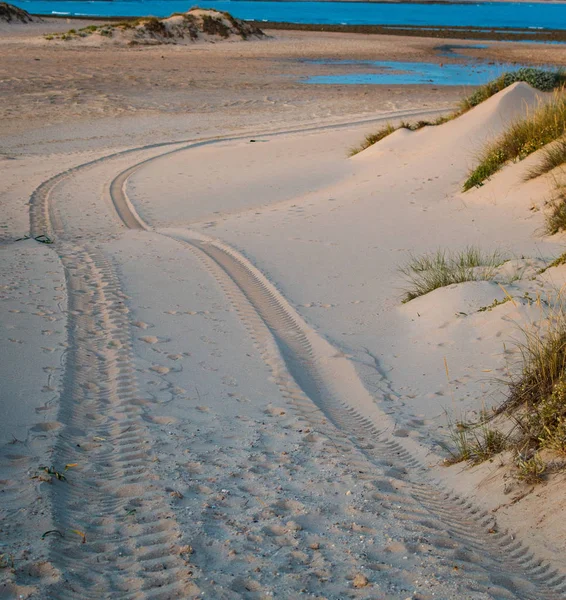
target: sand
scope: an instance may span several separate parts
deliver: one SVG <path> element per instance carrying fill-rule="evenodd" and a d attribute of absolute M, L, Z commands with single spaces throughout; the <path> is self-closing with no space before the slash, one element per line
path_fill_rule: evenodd
<path fill-rule="evenodd" d="M 460 187 L 482 144 L 545 96 L 517 83 L 454 122 L 416 132 L 401 131 L 351 159 L 347 150 L 382 124 L 444 111 L 464 89 L 304 88 L 296 79 L 306 68 L 292 57 L 323 55 L 385 56 L 395 44 L 401 57 L 434 52 L 431 41 L 379 38 L 286 33 L 278 40 L 177 49 L 168 47 L 112 52 L 32 46 L 22 33 L 3 38 L 2 203 L 2 334 L 0 338 L 3 417 L 0 424 L 2 499 L 0 598 L 292 598 L 467 599 L 564 597 L 566 579 L 560 559 L 565 547 L 560 477 L 532 491 L 517 482 L 496 461 L 469 472 L 460 465 L 446 469 L 447 421 L 502 400 L 504 390 L 493 382 L 508 370 L 518 326 L 537 319 L 538 309 L 525 295 L 550 294 L 565 281 L 564 266 L 537 277 L 536 270 L 562 252 L 562 239 L 541 237 L 542 205 L 553 189 L 552 174 L 525 184 L 522 177 L 537 156 L 505 168 L 484 186 L 463 194 Z M 399 266 L 412 253 L 469 245 L 505 252 L 512 261 L 500 268 L 500 278 L 521 275 L 505 288 L 517 301 L 478 313 L 506 293 L 494 282 L 473 282 L 441 289 L 402 306 Z M 110 67 L 134 55 L 127 77 Z M 18 238 L 47 235 L 53 244 Z M 67 102 L 76 93 L 84 102 Z"/>

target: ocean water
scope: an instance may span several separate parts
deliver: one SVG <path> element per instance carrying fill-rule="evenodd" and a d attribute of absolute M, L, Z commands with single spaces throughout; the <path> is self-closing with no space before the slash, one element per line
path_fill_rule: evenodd
<path fill-rule="evenodd" d="M 530 3 L 432 4 L 408 4 L 349 2 L 311 2 L 227 0 L 199 0 L 198 5 L 204 8 L 213 8 L 229 12 L 236 17 L 248 20 L 322 24 L 335 24 L 445 26 L 503 27 L 538 30 L 547 29 L 566 29 L 566 4 Z M 12 3 L 32 13 L 47 15 L 53 14 L 95 16 L 167 16 L 174 12 L 186 12 L 195 2 L 189 0 L 12 0 Z"/>

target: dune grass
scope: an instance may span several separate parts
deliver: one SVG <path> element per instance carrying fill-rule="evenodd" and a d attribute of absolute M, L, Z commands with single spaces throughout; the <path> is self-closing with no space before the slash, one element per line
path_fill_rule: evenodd
<path fill-rule="evenodd" d="M 566 139 L 562 138 L 553 143 L 550 144 L 543 149 L 541 161 L 528 172 L 527 179 L 533 179 L 549 172 L 566 163 Z"/>
<path fill-rule="evenodd" d="M 478 105 L 515 82 L 524 82 L 541 91 L 550 92 L 566 84 L 566 73 L 560 69 L 556 70 L 548 70 L 530 67 L 525 67 L 513 72 L 508 72 L 503 74 L 494 80 L 478 88 L 470 95 L 461 101 L 459 107 L 459 115 Z"/>
<path fill-rule="evenodd" d="M 423 120 L 412 123 L 402 122 L 397 126 L 388 124 L 373 134 L 368 135 L 362 143 L 350 150 L 350 157 L 366 149 L 399 129 L 404 128 L 414 131 L 426 126 L 436 126 L 455 119 L 515 82 L 522 81 L 541 91 L 552 91 L 566 84 L 566 73 L 561 70 L 548 70 L 530 67 L 526 67 L 513 72 L 505 73 L 496 79 L 479 87 L 470 95 L 460 101 L 456 110 L 446 115 L 442 115 L 433 121 Z"/>
<path fill-rule="evenodd" d="M 557 186 L 554 197 L 549 201 L 547 205 L 549 209 L 545 214 L 545 220 L 544 233 L 548 235 L 553 235 L 566 230 L 566 188 L 559 186 Z"/>
<path fill-rule="evenodd" d="M 407 302 L 441 287 L 469 281 L 485 281 L 494 279 L 496 268 L 504 263 L 505 259 L 499 252 L 485 253 L 473 246 L 469 246 L 462 251 L 452 252 L 441 250 L 419 256 L 411 255 L 407 263 L 399 268 L 400 273 L 404 276 L 408 285 L 403 294 L 402 303 Z"/>
<path fill-rule="evenodd" d="M 463 187 L 464 192 L 476 186 L 481 186 L 485 180 L 496 172 L 507 162 L 511 160 L 520 160 L 550 143 L 559 139 L 566 133 L 566 95 L 562 92 L 557 92 L 551 101 L 540 105 L 524 118 L 514 122 L 508 128 L 496 141 L 488 145 L 483 152 L 478 165 L 470 174 Z"/>
<path fill-rule="evenodd" d="M 508 439 L 506 435 L 497 429 L 490 426 L 488 420 L 484 420 L 473 424 L 461 422 L 454 424 L 449 422 L 449 427 L 451 434 L 452 447 L 450 450 L 450 457 L 444 462 L 447 464 L 454 464 L 465 461 L 475 465 L 482 463 L 507 449 L 508 445 Z"/>
<path fill-rule="evenodd" d="M 353 156 L 375 144 L 397 130 L 403 129 L 407 129 L 411 131 L 415 131 L 427 126 L 437 126 L 455 118 L 455 115 L 450 114 L 448 115 L 441 115 L 432 121 L 426 120 L 421 120 L 414 122 L 401 121 L 400 125 L 394 126 L 389 123 L 384 126 L 375 133 L 367 135 L 362 143 L 358 146 L 351 148 L 349 152 L 349 156 Z"/>
<path fill-rule="evenodd" d="M 446 462 L 450 464 L 462 461 L 477 464 L 505 450 L 513 453 L 516 478 L 532 485 L 541 481 L 549 470 L 548 458 L 566 457 L 566 315 L 561 298 L 549 308 L 541 325 L 522 328 L 523 340 L 517 344 L 521 358 L 519 371 L 508 382 L 508 399 L 489 416 L 478 423 L 466 423 L 450 424 L 453 447 L 450 458 Z M 505 428 L 490 424 L 491 419 L 505 416 Z"/>

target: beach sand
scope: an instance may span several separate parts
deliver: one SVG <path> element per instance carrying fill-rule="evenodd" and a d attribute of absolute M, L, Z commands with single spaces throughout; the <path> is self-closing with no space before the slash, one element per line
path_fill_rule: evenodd
<path fill-rule="evenodd" d="M 446 412 L 454 421 L 502 401 L 504 389 L 494 381 L 505 377 L 516 355 L 511 340 L 539 314 L 535 303 L 517 300 L 480 313 L 495 300 L 551 294 L 566 281 L 565 266 L 537 277 L 537 270 L 563 251 L 562 237 L 541 237 L 544 202 L 552 193 L 553 174 L 524 183 L 524 175 L 537 156 L 505 168 L 482 187 L 463 194 L 460 188 L 482 145 L 546 96 L 517 83 L 455 121 L 413 132 L 401 130 L 351 159 L 347 151 L 382 124 L 447 112 L 468 89 L 435 87 L 305 86 L 299 78 L 325 70 L 300 58 L 435 58 L 437 40 L 280 32 L 272 40 L 183 47 L 120 48 L 50 45 L 36 35 L 62 25 L 46 23 L 12 29 L 0 38 L 1 70 L 2 302 L 1 367 L 1 598 L 280 598 L 465 599 L 564 598 L 566 578 L 560 558 L 566 546 L 560 476 L 532 491 L 515 481 L 497 461 L 472 470 L 442 466 L 449 440 Z M 468 282 L 401 304 L 403 281 L 397 269 L 410 254 L 472 245 L 506 254 L 510 281 L 504 291 L 495 282 Z M 487 52 L 545 63 L 548 48 L 495 44 Z M 559 47 L 552 49 L 557 64 L 566 58 Z M 43 234 L 53 245 L 33 240 Z"/>

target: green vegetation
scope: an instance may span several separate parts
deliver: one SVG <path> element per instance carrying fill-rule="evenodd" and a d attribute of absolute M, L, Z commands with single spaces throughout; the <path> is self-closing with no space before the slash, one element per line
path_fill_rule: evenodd
<path fill-rule="evenodd" d="M 511 296 L 507 296 L 501 300 L 495 299 L 490 305 L 486 306 L 480 307 L 477 312 L 488 312 L 497 307 L 511 300 Z"/>
<path fill-rule="evenodd" d="M 525 118 L 515 122 L 494 142 L 488 145 L 484 151 L 478 166 L 472 171 L 464 184 L 464 191 L 468 190 L 475 186 L 479 186 L 490 176 L 501 168 L 509 160 L 520 160 L 546 145 L 562 137 L 566 132 L 566 98 L 564 94 L 557 93 L 550 103 L 542 104 Z"/>
<path fill-rule="evenodd" d="M 457 109 L 450 114 L 441 116 L 433 121 L 419 121 L 415 123 L 402 122 L 399 126 L 395 127 L 389 124 L 374 134 L 368 135 L 360 146 L 353 148 L 350 152 L 350 157 L 372 145 L 398 129 L 406 128 L 412 131 L 419 129 L 425 126 L 433 126 L 442 124 L 458 117 L 515 82 L 522 81 L 541 91 L 551 91 L 561 87 L 566 84 L 566 74 L 562 70 L 550 71 L 537 68 L 527 67 L 519 69 L 515 72 L 505 73 L 496 79 L 478 88 L 469 96 L 463 99 L 459 104 Z"/>
<path fill-rule="evenodd" d="M 218 35 L 224 38 L 229 37 L 230 33 L 229 27 L 219 18 L 207 15 L 202 16 L 202 24 L 203 32 L 207 34 L 214 35 Z"/>
<path fill-rule="evenodd" d="M 404 291 L 403 303 L 428 293 L 438 288 L 468 281 L 494 280 L 496 273 L 496 268 L 506 261 L 499 252 L 484 254 L 476 247 L 468 247 L 464 250 L 459 252 L 449 252 L 441 250 L 418 257 L 412 255 L 406 265 L 402 266 L 399 270 L 410 286 Z"/>
<path fill-rule="evenodd" d="M 555 267 L 562 266 L 560 265 L 566 264 L 566 252 L 560 256 L 553 261 L 543 270 L 540 272 L 543 272 L 550 268 Z"/>
<path fill-rule="evenodd" d="M 151 17 L 139 21 L 139 25 L 143 27 L 146 31 L 154 35 L 159 35 L 165 37 L 170 37 L 171 35 L 168 30 L 163 21 L 155 17 Z"/>
<path fill-rule="evenodd" d="M 562 86 L 566 83 L 566 76 L 562 70 L 552 71 L 536 68 L 526 67 L 513 72 L 505 73 L 496 79 L 478 88 L 469 96 L 460 102 L 459 109 L 459 113 L 462 114 L 481 103 L 510 85 L 517 82 L 524 82 L 541 91 L 552 91 Z"/>
<path fill-rule="evenodd" d="M 66 41 L 86 37 L 95 33 L 107 37 L 113 37 L 115 31 L 137 30 L 128 44 L 133 45 L 144 43 L 144 39 L 150 37 L 153 41 L 145 43 L 154 43 L 162 38 L 184 37 L 189 36 L 191 40 L 197 40 L 200 31 L 212 35 L 217 35 L 223 38 L 227 38 L 234 32 L 239 35 L 245 40 L 251 35 L 263 36 L 263 32 L 258 28 L 252 25 L 238 20 L 228 13 L 219 11 L 213 11 L 224 18 L 208 14 L 196 15 L 190 11 L 201 10 L 194 6 L 188 13 L 175 13 L 170 17 L 183 17 L 181 22 L 175 21 L 171 22 L 153 17 L 146 17 L 115 23 L 109 23 L 102 25 L 90 25 L 78 30 L 72 29 L 65 33 L 44 35 L 46 40 L 61 40 Z M 231 24 L 227 25 L 223 18 Z"/>
<path fill-rule="evenodd" d="M 532 168 L 527 175 L 527 179 L 532 179 L 547 173 L 560 166 L 566 162 L 566 139 L 561 139 L 556 142 L 550 144 L 542 150 L 542 159 L 539 164 Z"/>
<path fill-rule="evenodd" d="M 549 470 L 549 465 L 545 460 L 545 456 L 566 456 L 566 314 L 559 298 L 557 305 L 550 307 L 543 325 L 523 330 L 524 341 L 518 345 L 522 358 L 520 372 L 510 381 L 507 401 L 493 412 L 492 418 L 503 416 L 506 422 L 505 433 L 501 426 L 488 426 L 489 419 L 484 417 L 483 422 L 451 425 L 453 447 L 449 463 L 467 461 L 476 464 L 504 450 L 513 451 L 516 475 L 519 480 L 532 484 L 540 482 Z M 566 253 L 554 262 L 562 265 L 566 260 Z"/>
<path fill-rule="evenodd" d="M 545 225 L 544 232 L 548 235 L 553 235 L 562 231 L 566 231 L 566 188 L 558 187 L 555 196 L 547 203 L 550 209 L 545 215 Z"/>
<path fill-rule="evenodd" d="M 450 452 L 451 456 L 446 460 L 446 464 L 453 464 L 465 461 L 475 465 L 483 462 L 492 458 L 497 454 L 507 449 L 508 442 L 507 438 L 503 433 L 496 429 L 489 427 L 487 421 L 484 420 L 476 424 L 467 424 L 459 421 L 455 426 L 450 425 L 453 448 Z"/>
<path fill-rule="evenodd" d="M 366 149 L 392 133 L 400 129 L 407 129 L 411 131 L 415 131 L 423 128 L 426 126 L 437 126 L 455 118 L 455 115 L 451 114 L 449 115 L 441 115 L 432 121 L 424 120 L 420 120 L 416 122 L 410 122 L 402 121 L 398 126 L 394 126 L 389 123 L 373 134 L 369 134 L 360 145 L 351 149 L 348 156 L 352 156 Z"/>
<path fill-rule="evenodd" d="M 360 145 L 351 149 L 349 155 L 352 156 L 366 149 L 389 135 L 399 128 L 388 123 L 376 132 L 372 134 L 368 134 Z"/>

